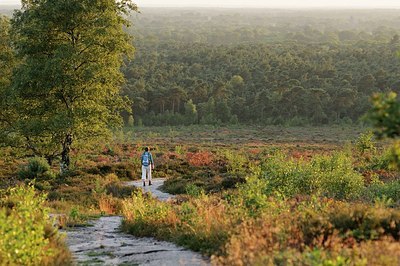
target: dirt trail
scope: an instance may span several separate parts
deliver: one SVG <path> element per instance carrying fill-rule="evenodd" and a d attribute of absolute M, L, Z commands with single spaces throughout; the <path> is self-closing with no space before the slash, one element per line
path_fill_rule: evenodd
<path fill-rule="evenodd" d="M 146 186 L 144 188 L 143 186 L 143 182 L 139 180 L 140 181 L 136 181 L 126 182 L 125 185 L 130 186 L 142 187 L 145 192 L 151 192 L 153 196 L 154 197 L 155 197 L 162 201 L 166 201 L 174 197 L 175 196 L 161 191 L 160 192 L 160 187 L 163 185 L 164 181 L 164 179 L 154 179 L 151 186 L 148 186 L 148 182 L 146 182 Z"/>
<path fill-rule="evenodd" d="M 196 253 L 177 246 L 171 243 L 162 241 L 158 241 L 152 238 L 137 238 L 121 232 L 119 228 L 123 217 L 115 216 L 110 217 L 103 217 L 90 223 L 94 226 L 72 229 L 67 231 L 67 243 L 78 265 L 155 265 L 159 266 L 164 265 L 168 266 L 183 265 L 209 265 L 209 262 L 203 257 Z M 164 180 L 158 179 L 153 181 L 153 185 L 144 187 L 145 191 L 151 191 L 153 196 L 165 201 L 172 197 L 172 195 L 161 192 L 158 188 L 163 184 Z M 142 182 L 138 181 L 127 182 L 126 185 L 142 186 Z"/>

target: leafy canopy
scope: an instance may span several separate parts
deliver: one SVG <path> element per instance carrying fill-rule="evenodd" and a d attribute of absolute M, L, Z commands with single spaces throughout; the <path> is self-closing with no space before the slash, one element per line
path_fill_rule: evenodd
<path fill-rule="evenodd" d="M 381 137 L 385 137 L 394 138 L 400 136 L 400 102 L 398 98 L 396 93 L 392 92 L 387 94 L 375 94 L 372 98 L 372 108 L 369 112 L 368 116 L 374 127 L 377 135 Z"/>
<path fill-rule="evenodd" d="M 68 152 L 70 147 L 75 140 L 82 142 L 96 137 L 109 135 L 110 129 L 121 125 L 120 111 L 127 108 L 127 100 L 120 96 L 120 88 L 124 81 L 124 77 L 120 71 L 124 58 L 133 54 L 134 49 L 131 43 L 131 39 L 122 29 L 129 24 L 124 15 L 131 10 L 136 10 L 136 6 L 129 0 L 118 1 L 112 0 L 24 0 L 20 11 L 15 12 L 11 23 L 14 47 L 21 62 L 15 72 L 12 89 L 13 107 L 18 112 L 18 117 L 12 124 L 15 132 L 36 155 L 52 158 Z"/>

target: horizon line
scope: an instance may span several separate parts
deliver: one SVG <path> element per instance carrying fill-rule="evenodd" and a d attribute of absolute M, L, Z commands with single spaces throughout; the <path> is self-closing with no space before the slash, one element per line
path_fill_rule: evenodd
<path fill-rule="evenodd" d="M 138 6 L 139 10 L 141 8 L 202 8 L 213 9 L 211 8 L 220 9 L 270 9 L 293 10 L 342 10 L 370 10 L 377 9 L 379 10 L 400 9 L 400 4 L 397 6 L 359 6 L 357 5 L 347 6 L 290 6 L 292 7 L 286 6 L 241 6 L 237 5 L 227 6 L 221 6 L 205 5 L 201 6 L 193 5 L 168 5 L 164 6 L 156 5 L 152 5 L 148 5 Z M 1 4 L 0 2 L 0 7 L 20 7 L 22 4 Z"/>

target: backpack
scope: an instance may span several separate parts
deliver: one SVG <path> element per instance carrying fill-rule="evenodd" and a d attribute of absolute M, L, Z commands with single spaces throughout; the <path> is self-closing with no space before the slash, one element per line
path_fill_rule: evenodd
<path fill-rule="evenodd" d="M 147 167 L 148 165 L 149 167 L 149 154 L 150 153 L 146 152 L 142 155 L 142 165 Z"/>

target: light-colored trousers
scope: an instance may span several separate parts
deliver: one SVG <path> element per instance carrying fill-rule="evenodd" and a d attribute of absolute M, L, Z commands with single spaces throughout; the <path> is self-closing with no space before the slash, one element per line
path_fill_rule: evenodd
<path fill-rule="evenodd" d="M 143 166 L 142 164 L 142 180 L 145 181 L 147 176 L 148 180 L 152 180 L 151 169 L 152 171 L 151 166 L 152 165 L 147 166 Z"/>

